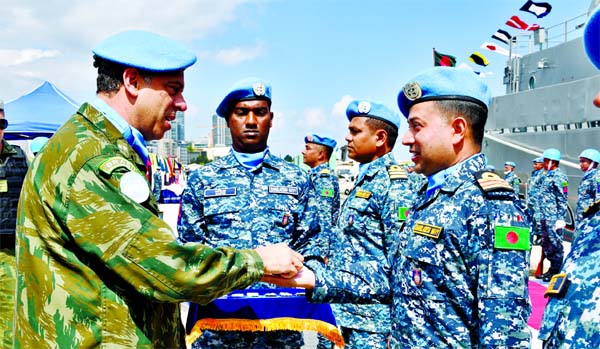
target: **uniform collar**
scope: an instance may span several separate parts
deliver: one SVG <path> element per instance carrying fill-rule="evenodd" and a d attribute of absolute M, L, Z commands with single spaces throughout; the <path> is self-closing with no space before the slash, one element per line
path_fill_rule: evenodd
<path fill-rule="evenodd" d="M 381 157 L 369 163 L 365 163 L 358 166 L 367 166 L 365 169 L 360 171 L 358 177 L 356 181 L 357 183 L 366 177 L 373 177 L 383 168 L 385 168 L 390 165 L 395 163 L 395 161 L 392 153 L 390 151 Z"/>
<path fill-rule="evenodd" d="M 438 188 L 442 191 L 449 192 L 454 192 L 465 180 L 470 173 L 481 171 L 485 168 L 487 162 L 485 157 L 482 153 L 477 153 L 469 158 L 450 167 L 435 174 L 428 177 L 428 184 L 426 193 L 428 197 L 432 197 Z M 430 182 L 431 184 L 433 178 L 433 187 L 430 187 Z"/>

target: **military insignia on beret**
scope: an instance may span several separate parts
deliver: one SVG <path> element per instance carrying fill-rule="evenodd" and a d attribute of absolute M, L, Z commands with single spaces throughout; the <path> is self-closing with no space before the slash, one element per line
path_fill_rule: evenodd
<path fill-rule="evenodd" d="M 417 286 L 421 286 L 423 282 L 422 275 L 422 270 L 417 268 L 418 269 L 413 269 L 412 274 L 412 279 L 415 285 Z"/>
<path fill-rule="evenodd" d="M 355 197 L 359 198 L 368 199 L 371 197 L 372 193 L 369 191 L 362 190 L 358 190 L 355 195 Z"/>
<path fill-rule="evenodd" d="M 252 85 L 253 90 L 253 93 L 257 96 L 264 96 L 266 92 L 266 87 L 264 83 L 262 82 L 257 82 Z"/>
<path fill-rule="evenodd" d="M 388 173 L 390 180 L 404 179 L 408 179 L 408 175 L 404 169 L 401 166 L 397 165 L 392 165 L 388 167 Z"/>
<path fill-rule="evenodd" d="M 552 277 L 546 290 L 544 294 L 546 298 L 550 296 L 555 297 L 563 297 L 567 290 L 570 283 L 565 273 L 560 273 L 562 274 L 557 274 Z"/>
<path fill-rule="evenodd" d="M 371 108 L 371 103 L 367 101 L 362 101 L 358 103 L 357 111 L 362 114 L 367 114 L 370 112 Z"/>
<path fill-rule="evenodd" d="M 403 92 L 405 96 L 408 100 L 413 101 L 419 98 L 421 98 L 422 94 L 422 90 L 420 86 L 417 82 L 411 82 L 406 84 L 403 88 Z"/>
<path fill-rule="evenodd" d="M 493 172 L 489 171 L 481 171 L 474 173 L 474 175 L 477 181 L 478 185 L 482 188 L 484 192 L 505 191 L 514 191 L 514 189 L 502 178 L 497 174 Z"/>
<path fill-rule="evenodd" d="M 436 239 L 438 239 L 441 233 L 443 228 L 421 222 L 417 222 L 414 226 L 413 229 L 413 233 L 424 236 Z"/>

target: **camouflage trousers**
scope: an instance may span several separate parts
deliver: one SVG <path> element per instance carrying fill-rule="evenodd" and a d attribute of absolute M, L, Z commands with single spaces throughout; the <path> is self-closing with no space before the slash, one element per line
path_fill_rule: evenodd
<path fill-rule="evenodd" d="M 549 227 L 545 219 L 541 221 L 542 238 L 541 245 L 544 251 L 545 256 L 550 262 L 550 267 L 549 271 L 553 273 L 558 273 L 562 264 L 564 255 L 563 240 L 563 229 L 559 229 L 556 231 L 553 227 Z"/>
<path fill-rule="evenodd" d="M 254 332 L 230 331 L 208 331 L 202 331 L 202 336 L 194 342 L 192 348 L 197 349 L 201 348 L 254 349 L 300 349 L 304 344 L 302 332 L 292 331 L 276 331 Z"/>
<path fill-rule="evenodd" d="M 8 249 L 0 249 L 0 348 L 12 348 L 13 332 L 13 323 L 14 301 L 16 277 L 15 272 L 16 266 L 15 251 Z"/>
<path fill-rule="evenodd" d="M 344 348 L 347 349 L 384 349 L 388 348 L 389 334 L 369 332 L 345 327 L 341 327 L 342 335 L 346 344 Z"/>

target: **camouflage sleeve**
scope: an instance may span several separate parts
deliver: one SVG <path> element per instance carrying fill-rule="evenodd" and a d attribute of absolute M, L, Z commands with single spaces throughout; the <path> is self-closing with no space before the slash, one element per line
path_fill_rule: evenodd
<path fill-rule="evenodd" d="M 339 216 L 340 206 L 340 191 L 338 178 L 336 176 L 332 175 L 332 185 L 334 189 L 334 196 L 332 204 L 332 220 L 331 225 L 332 227 L 336 225 Z"/>
<path fill-rule="evenodd" d="M 182 243 L 191 242 L 196 242 L 207 243 L 205 236 L 207 229 L 204 214 L 203 200 L 199 195 L 203 195 L 203 186 L 198 170 L 190 175 L 183 192 L 181 198 L 180 215 L 178 221 L 178 241 Z"/>
<path fill-rule="evenodd" d="M 567 216 L 568 204 L 568 177 L 562 173 L 562 176 L 558 178 L 559 183 L 557 183 L 558 188 L 557 199 L 557 205 L 558 209 L 557 214 L 557 220 L 562 219 L 560 220 L 565 220 Z"/>
<path fill-rule="evenodd" d="M 294 231 L 294 236 L 290 244 L 291 248 L 306 256 L 324 256 L 326 251 L 323 251 L 323 248 L 328 245 L 326 230 L 331 228 L 319 225 L 319 217 L 316 211 L 317 207 L 314 205 L 309 205 L 309 197 L 311 194 L 311 186 L 307 176 L 307 180 L 302 185 L 300 189 L 298 204 L 298 219 Z"/>
<path fill-rule="evenodd" d="M 529 239 L 529 226 L 524 213 L 513 205 L 506 202 L 487 203 L 490 214 L 481 215 L 469 220 L 468 228 L 473 236 L 479 236 L 480 243 L 475 248 L 479 249 L 477 256 L 476 264 L 472 270 L 477 270 L 478 275 L 477 304 L 479 314 L 478 331 L 479 342 L 482 348 L 529 348 L 530 342 L 530 333 L 527 323 L 530 313 L 530 306 L 528 292 L 529 250 L 500 248 L 501 243 L 499 236 L 495 236 L 495 227 L 511 227 L 507 231 L 513 230 L 518 231 L 521 239 Z"/>
<path fill-rule="evenodd" d="M 231 248 L 212 249 L 200 244 L 179 244 L 175 241 L 170 227 L 150 211 L 122 193 L 119 187 L 122 176 L 133 171 L 124 167 L 117 168 L 110 173 L 102 173 L 93 159 L 87 162 L 74 178 L 69 194 L 65 223 L 72 234 L 71 239 L 90 265 L 94 266 L 98 273 L 106 272 L 110 275 L 116 275 L 141 293 L 159 301 L 174 302 L 188 300 L 200 303 L 206 303 L 235 289 L 244 288 L 261 279 L 264 267 L 258 254 L 251 250 L 235 250 Z"/>

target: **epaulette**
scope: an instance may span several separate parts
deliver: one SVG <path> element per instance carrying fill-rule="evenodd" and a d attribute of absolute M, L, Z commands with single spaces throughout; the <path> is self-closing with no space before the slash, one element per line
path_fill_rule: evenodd
<path fill-rule="evenodd" d="M 328 175 L 330 174 L 330 170 L 327 168 L 325 168 L 319 171 L 321 172 L 318 172 L 322 175 Z"/>
<path fill-rule="evenodd" d="M 598 200 L 586 208 L 584 210 L 582 214 L 583 217 L 586 218 L 593 215 L 594 214 L 600 209 L 600 200 Z"/>
<path fill-rule="evenodd" d="M 390 180 L 404 179 L 408 179 L 408 175 L 406 171 L 399 165 L 389 165 L 387 169 Z"/>
<path fill-rule="evenodd" d="M 487 197 L 491 199 L 505 199 L 509 197 L 514 196 L 514 191 L 512 187 L 502 178 L 497 174 L 491 171 L 487 170 L 476 172 L 473 174 L 479 187 L 480 187 Z"/>

